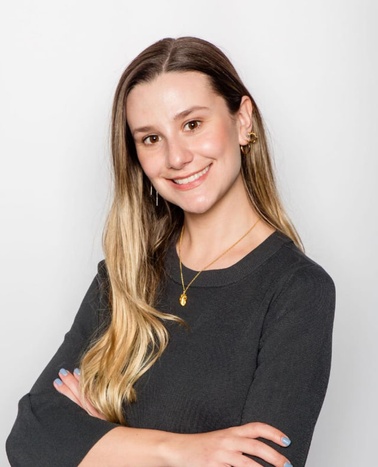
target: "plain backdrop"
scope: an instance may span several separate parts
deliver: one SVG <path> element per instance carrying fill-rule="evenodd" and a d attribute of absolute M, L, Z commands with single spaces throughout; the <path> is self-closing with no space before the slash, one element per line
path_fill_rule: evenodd
<path fill-rule="evenodd" d="M 0 439 L 2 448 L 16 416 L 17 402 L 29 389 L 55 351 L 69 327 L 102 257 L 101 234 L 110 196 L 109 141 L 109 119 L 113 92 L 123 69 L 134 56 L 153 41 L 166 36 L 196 35 L 216 43 L 233 61 L 262 110 L 269 132 L 281 191 L 288 210 L 303 239 L 308 255 L 321 264 L 335 280 L 338 294 L 334 338 L 333 366 L 328 393 L 316 428 L 307 467 L 373 466 L 376 445 L 378 328 L 377 172 L 377 35 L 378 3 L 373 0 L 238 0 L 142 1 L 79 1 L 19 0 L 0 3 L 0 138 L 1 242 L 0 295 L 1 313 L 0 344 L 2 357 Z M 3 447 L 0 453 L 0 466 L 8 465 Z"/>

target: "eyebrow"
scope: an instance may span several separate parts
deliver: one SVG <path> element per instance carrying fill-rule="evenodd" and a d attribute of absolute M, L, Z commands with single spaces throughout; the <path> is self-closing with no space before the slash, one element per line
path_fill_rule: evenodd
<path fill-rule="evenodd" d="M 173 118 L 174 121 L 184 118 L 188 116 L 192 113 L 196 111 L 203 110 L 209 110 L 209 108 L 205 106 L 193 106 L 180 112 L 176 114 Z M 149 126 L 143 126 L 145 127 L 140 127 L 136 129 L 132 132 L 134 136 L 137 133 L 146 133 L 152 131 L 153 131 L 153 127 Z"/>
<path fill-rule="evenodd" d="M 181 112 L 180 112 L 174 116 L 174 120 L 176 120 L 187 117 L 188 116 L 193 112 L 201 110 L 209 110 L 209 108 L 205 106 L 193 106 L 191 107 Z"/>

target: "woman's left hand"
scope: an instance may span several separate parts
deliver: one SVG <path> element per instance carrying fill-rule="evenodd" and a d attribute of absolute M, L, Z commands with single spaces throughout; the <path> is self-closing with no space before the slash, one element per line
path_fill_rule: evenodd
<path fill-rule="evenodd" d="M 57 391 L 67 397 L 72 401 L 78 405 L 87 412 L 91 416 L 105 420 L 104 415 L 99 412 L 94 407 L 82 394 L 80 390 L 79 384 L 80 380 L 80 369 L 75 369 L 72 375 L 67 369 L 61 369 L 59 372 L 59 378 L 55 379 L 53 383 L 54 386 Z"/>

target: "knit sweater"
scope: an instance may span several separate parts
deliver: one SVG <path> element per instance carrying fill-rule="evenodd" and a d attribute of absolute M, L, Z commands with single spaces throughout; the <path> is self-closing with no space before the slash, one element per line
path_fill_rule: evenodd
<path fill-rule="evenodd" d="M 166 277 L 156 306 L 159 310 L 179 316 L 187 323 L 187 327 L 174 323 L 167 323 L 170 341 L 160 360 L 136 383 L 137 401 L 124 408 L 128 426 L 155 429 L 181 433 L 200 433 L 256 421 L 266 422 L 280 429 L 291 438 L 292 444 L 287 448 L 271 445 L 290 459 L 295 467 L 305 466 L 313 431 L 325 394 L 330 370 L 332 330 L 334 311 L 334 284 L 325 271 L 296 248 L 286 236 L 276 232 L 235 265 L 224 269 L 203 271 L 189 288 L 187 305 L 183 307 L 178 303 L 182 290 L 178 258 L 174 247 L 170 248 L 166 260 Z M 72 371 L 79 363 L 81 355 L 93 336 L 109 317 L 105 292 L 107 279 L 104 264 L 100 263 L 99 272 L 89 289 L 72 326 L 59 349 L 29 393 L 20 400 L 17 420 L 7 441 L 7 451 L 12 467 L 77 466 L 92 446 L 116 424 L 94 418 L 53 388 L 52 383 L 61 367 Z M 197 272 L 182 266 L 186 285 Z M 253 459 L 261 465 L 271 466 L 260 459 Z"/>

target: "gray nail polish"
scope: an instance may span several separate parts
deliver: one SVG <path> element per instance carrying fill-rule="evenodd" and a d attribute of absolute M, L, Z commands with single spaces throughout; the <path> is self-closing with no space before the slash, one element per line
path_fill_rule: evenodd
<path fill-rule="evenodd" d="M 78 376 L 80 376 L 81 373 L 79 368 L 75 368 L 74 371 L 74 373 Z"/>
<path fill-rule="evenodd" d="M 293 465 L 289 462 L 285 462 L 284 467 L 293 467 Z"/>
<path fill-rule="evenodd" d="M 282 443 L 287 447 L 288 446 L 291 444 L 291 440 L 287 437 L 285 436 L 281 438 Z M 287 466 L 285 465 L 284 467 L 289 467 L 289 465 Z"/>
<path fill-rule="evenodd" d="M 66 371 L 63 367 L 62 369 L 60 369 L 59 373 L 63 376 L 67 376 L 68 374 L 67 369 Z"/>
<path fill-rule="evenodd" d="M 54 385 L 55 384 L 59 386 L 62 386 L 63 384 L 63 382 L 58 378 L 57 377 L 54 381 Z"/>

